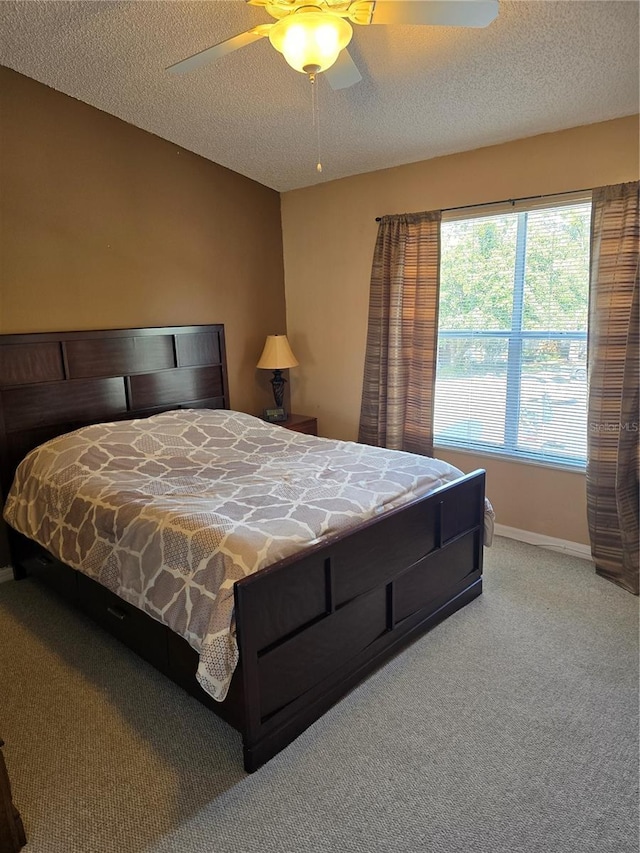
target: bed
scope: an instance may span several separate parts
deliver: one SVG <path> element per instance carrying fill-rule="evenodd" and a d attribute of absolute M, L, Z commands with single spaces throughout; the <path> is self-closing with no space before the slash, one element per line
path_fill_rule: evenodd
<path fill-rule="evenodd" d="M 35 540 L 11 529 L 10 544 L 15 577 L 36 574 L 242 733 L 245 769 L 251 773 L 288 744 L 358 682 L 408 642 L 479 595 L 482 590 L 482 560 L 486 518 L 483 471 L 446 481 L 442 478 L 419 495 L 373 502 L 360 522 L 340 521 L 312 530 L 301 548 L 263 549 L 262 562 L 226 582 L 230 642 L 237 653 L 224 684 L 208 679 L 199 642 L 138 598 L 89 569 L 50 539 Z M 304 465 L 336 442 L 291 433 L 246 415 L 230 413 L 223 326 L 200 326 L 0 336 L 0 447 L 3 493 L 7 495 L 18 464 L 34 448 L 52 439 L 68 453 L 69 432 L 79 437 L 107 430 L 112 437 L 153 424 L 172 434 L 178 429 L 244 430 L 238 443 L 262 442 L 288 471 Z M 40 486 L 23 503 L 32 507 Z M 164 490 L 162 477 L 151 488 Z M 281 455 L 291 446 L 294 457 Z M 227 461 L 237 467 L 236 455 Z"/>

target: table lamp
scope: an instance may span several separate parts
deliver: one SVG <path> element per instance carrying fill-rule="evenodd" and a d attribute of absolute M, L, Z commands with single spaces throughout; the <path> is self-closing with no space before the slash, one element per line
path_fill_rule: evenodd
<path fill-rule="evenodd" d="M 286 335 L 268 335 L 263 351 L 257 364 L 257 368 L 274 370 L 271 381 L 276 409 L 282 410 L 283 417 L 287 417 L 283 408 L 283 399 L 286 380 L 282 375 L 281 370 L 297 366 L 298 362 L 291 349 Z"/>

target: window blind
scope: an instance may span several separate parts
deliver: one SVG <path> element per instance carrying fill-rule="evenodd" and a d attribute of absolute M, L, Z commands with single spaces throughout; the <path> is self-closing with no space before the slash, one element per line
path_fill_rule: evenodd
<path fill-rule="evenodd" d="M 453 211 L 442 224 L 441 270 L 434 434 L 436 444 L 573 467 L 584 467 L 586 458 L 586 364 L 591 200 L 585 197 L 530 203 L 482 215 L 478 209 L 458 218 Z"/>

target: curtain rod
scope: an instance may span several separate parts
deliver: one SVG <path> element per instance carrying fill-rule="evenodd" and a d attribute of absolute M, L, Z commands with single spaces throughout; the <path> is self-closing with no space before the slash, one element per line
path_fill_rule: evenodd
<path fill-rule="evenodd" d="M 582 193 L 591 192 L 593 188 L 585 188 L 581 189 L 561 192 L 557 193 L 537 195 L 512 199 L 506 199 L 483 203 L 466 205 L 457 207 L 447 208 L 443 208 L 441 212 L 448 212 L 481 207 L 508 203 L 514 205 L 518 202 L 548 198 L 553 198 L 565 195 L 572 195 L 578 193 Z M 376 217 L 375 221 L 380 222 L 383 217 Z"/>

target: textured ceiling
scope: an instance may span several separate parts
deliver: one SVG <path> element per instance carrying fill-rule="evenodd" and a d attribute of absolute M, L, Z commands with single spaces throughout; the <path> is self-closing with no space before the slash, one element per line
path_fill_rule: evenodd
<path fill-rule="evenodd" d="M 305 77 L 290 68 L 265 38 L 209 66 L 181 76 L 168 75 L 164 69 L 176 61 L 269 19 L 265 12 L 237 0 L 202 2 L 123 2 L 36 0 L 0 3 L 0 63 L 280 191 L 540 133 L 632 114 L 638 112 L 638 0 L 501 0 L 499 18 L 486 29 L 398 26 L 356 27 L 350 51 L 364 78 L 353 88 L 333 92 L 321 78 L 319 86 L 322 176 L 315 172 L 316 144 L 312 120 L 310 86 Z"/>

